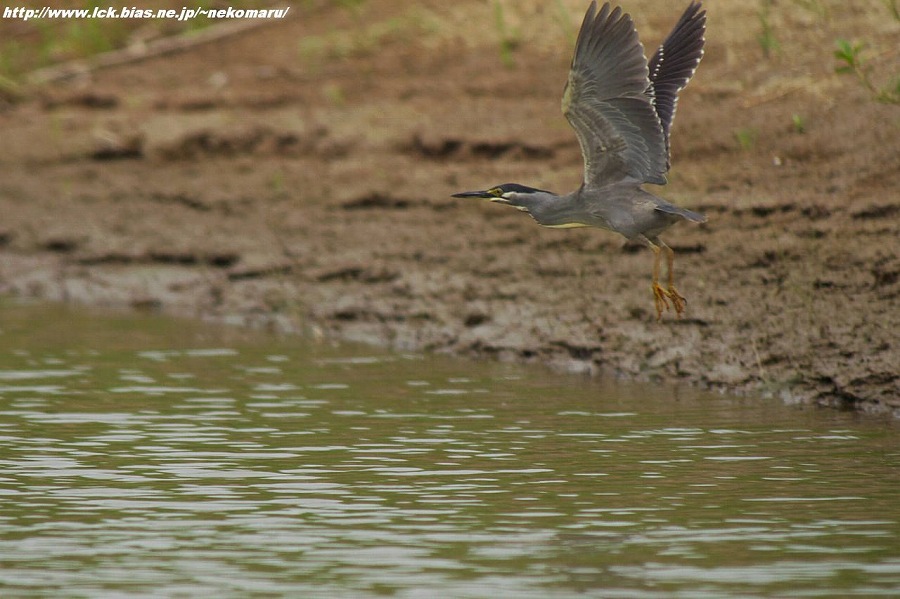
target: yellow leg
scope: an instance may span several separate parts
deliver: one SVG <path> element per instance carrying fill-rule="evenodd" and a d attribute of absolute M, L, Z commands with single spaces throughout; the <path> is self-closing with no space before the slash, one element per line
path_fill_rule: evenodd
<path fill-rule="evenodd" d="M 676 289 L 674 283 L 674 262 L 675 258 L 674 251 L 659 239 L 652 241 L 645 238 L 641 239 L 650 247 L 654 254 L 652 282 L 652 289 L 657 317 L 659 322 L 664 310 L 668 311 L 670 307 L 670 302 L 678 317 L 682 317 L 686 308 L 686 300 Z M 659 283 L 661 256 L 663 249 L 666 253 L 668 288 L 662 288 Z"/>
<path fill-rule="evenodd" d="M 668 287 L 664 294 L 671 300 L 677 315 L 681 318 L 685 312 L 686 300 L 676 289 L 674 285 L 674 265 L 675 255 L 673 250 L 663 242 L 659 244 L 665 249 L 667 257 L 668 281 Z"/>
<path fill-rule="evenodd" d="M 660 321 L 663 310 L 669 310 L 669 305 L 667 299 L 668 295 L 667 291 L 660 286 L 658 281 L 659 277 L 661 253 L 661 247 L 653 243 L 648 240 L 647 242 L 654 255 L 654 259 L 652 279 L 652 288 L 657 316 L 657 320 Z"/>

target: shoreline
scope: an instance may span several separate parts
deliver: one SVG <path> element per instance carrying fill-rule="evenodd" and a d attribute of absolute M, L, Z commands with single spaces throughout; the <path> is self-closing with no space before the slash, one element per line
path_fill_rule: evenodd
<path fill-rule="evenodd" d="M 548 365 L 560 371 L 611 373 L 632 380 L 683 383 L 714 390 L 771 395 L 780 400 L 900 417 L 900 349 L 893 333 L 900 329 L 900 247 L 885 241 L 900 238 L 900 140 L 896 106 L 875 102 L 853 78 L 840 76 L 822 56 L 838 34 L 837 22 L 795 30 L 780 59 L 760 62 L 755 32 L 739 24 L 753 20 L 753 7 L 711 7 L 707 55 L 682 97 L 673 129 L 671 182 L 653 193 L 710 217 L 706 225 L 675 225 L 663 238 L 676 252 L 677 287 L 690 303 L 682 321 L 667 312 L 657 324 L 649 286 L 653 254 L 605 231 L 544 229 L 509 207 L 451 198 L 452 193 L 512 180 L 559 192 L 579 185 L 582 165 L 578 143 L 559 111 L 559 97 L 571 50 L 562 30 L 546 32 L 552 41 L 538 44 L 540 19 L 525 17 L 538 3 L 521 3 L 523 43 L 505 66 L 489 37 L 462 37 L 459 22 L 490 23 L 481 3 L 405 5 L 394 0 L 362 6 L 364 20 L 337 6 L 313 6 L 301 17 L 166 55 L 103 69 L 84 78 L 45 85 L 0 106 L 0 125 L 8 142 L 0 150 L 0 294 L 186 314 L 228 321 L 275 322 L 325 336 L 391 347 Z M 877 46 L 893 39 L 875 9 L 846 14 L 839 27 L 866 33 Z M 651 41 L 672 24 L 648 0 L 626 4 Z M 350 33 L 372 44 L 338 52 Z M 780 6 L 774 16 L 789 21 L 799 13 Z"/>

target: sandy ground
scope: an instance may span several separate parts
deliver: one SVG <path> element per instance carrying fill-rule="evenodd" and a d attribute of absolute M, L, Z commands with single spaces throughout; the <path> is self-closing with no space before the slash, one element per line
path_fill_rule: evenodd
<path fill-rule="evenodd" d="M 707 55 L 681 100 L 673 134 L 673 168 L 668 186 L 653 191 L 710 217 L 705 226 L 677 225 L 663 237 L 676 250 L 679 288 L 689 301 L 687 318 L 656 321 L 649 284 L 652 254 L 606 231 L 541 229 L 522 213 L 492 203 L 451 199 L 450 193 L 511 181 L 564 192 L 579 185 L 582 165 L 578 144 L 558 108 L 572 47 L 586 2 L 383 1 L 357 3 L 299 3 L 291 18 L 183 52 L 105 69 L 0 100 L 0 293 L 175 312 L 333 337 L 652 381 L 683 382 L 730 392 L 766 393 L 787 400 L 900 416 L 900 106 L 880 103 L 852 76 L 835 74 L 835 39 L 863 40 L 878 85 L 897 73 L 900 26 L 879 0 L 776 3 L 768 17 L 775 46 L 764 58 L 758 3 L 710 1 Z M 624 0 L 649 48 L 659 42 L 684 6 L 682 1 Z"/>

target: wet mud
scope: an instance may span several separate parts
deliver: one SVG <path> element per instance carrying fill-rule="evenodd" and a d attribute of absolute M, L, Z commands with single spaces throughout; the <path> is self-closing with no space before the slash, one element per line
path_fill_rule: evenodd
<path fill-rule="evenodd" d="M 771 394 L 780 400 L 900 415 L 900 108 L 874 100 L 855 78 L 834 73 L 834 39 L 865 39 L 871 48 L 874 76 L 896 64 L 897 30 L 881 2 L 825 3 L 822 14 L 789 3 L 776 6 L 771 17 L 780 48 L 764 57 L 753 3 L 710 3 L 707 53 L 692 83 L 682 95 L 672 135 L 673 171 L 659 195 L 709 216 L 708 224 L 674 226 L 663 238 L 675 249 L 678 287 L 689 303 L 685 319 L 668 313 L 657 323 L 650 287 L 652 253 L 607 231 L 540 229 L 527 216 L 502 206 L 450 198 L 450 193 L 512 181 L 565 193 L 579 184 L 582 166 L 578 143 L 558 109 L 575 31 L 586 3 L 563 1 L 566 19 L 542 2 L 505 3 L 504 18 L 516 41 L 503 51 L 491 4 L 383 1 L 347 8 L 323 2 L 294 6 L 297 16 L 180 52 L 100 70 L 0 101 L 0 294 L 155 310 L 403 348 L 519 362 L 600 376 L 691 384 L 730 392 Z M 647 46 L 657 43 L 679 15 L 683 2 L 626 1 Z"/>

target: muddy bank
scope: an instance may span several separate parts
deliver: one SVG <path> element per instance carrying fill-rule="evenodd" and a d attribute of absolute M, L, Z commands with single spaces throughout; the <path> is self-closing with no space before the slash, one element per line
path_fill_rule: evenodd
<path fill-rule="evenodd" d="M 177 312 L 402 347 L 520 361 L 644 380 L 680 381 L 726 391 L 770 393 L 784 400 L 895 414 L 900 410 L 900 278 L 900 108 L 876 102 L 854 78 L 835 74 L 831 52 L 836 37 L 865 39 L 873 50 L 873 73 L 880 74 L 898 35 L 882 3 L 872 0 L 851 10 L 831 2 L 825 15 L 779 4 L 771 16 L 780 47 L 766 60 L 757 37 L 755 7 L 711 6 L 707 55 L 680 103 L 673 133 L 673 172 L 661 195 L 711 217 L 705 226 L 677 225 L 664 238 L 677 251 L 679 288 L 689 301 L 687 318 L 656 321 L 649 285 L 652 254 L 602 231 L 540 229 L 526 216 L 500 206 L 450 199 L 451 192 L 513 181 L 562 192 L 577 186 L 582 173 L 579 148 L 558 107 L 582 2 L 566 2 L 568 25 L 537 2 L 511 3 L 504 15 L 519 38 L 508 56 L 499 50 L 492 7 L 481 2 L 365 3 L 353 11 L 324 4 L 296 8 L 298 17 L 177 53 L 94 72 L 89 76 L 34 89 L 0 108 L 0 293 Z M 683 3 L 626 2 L 648 46 L 656 43 L 676 18 Z"/>

